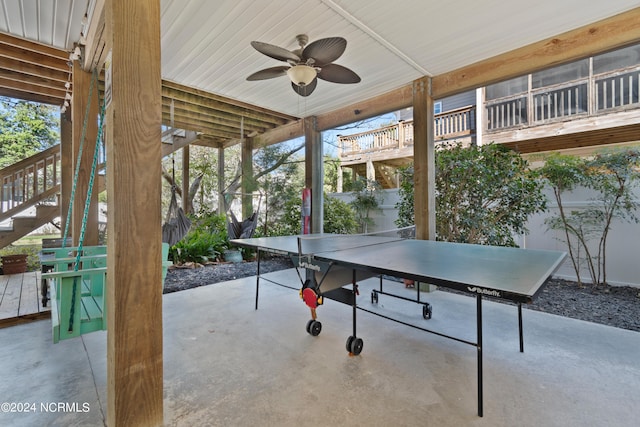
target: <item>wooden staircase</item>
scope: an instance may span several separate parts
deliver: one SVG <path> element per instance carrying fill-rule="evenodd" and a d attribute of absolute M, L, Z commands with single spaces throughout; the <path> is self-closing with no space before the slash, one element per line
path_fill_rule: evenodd
<path fill-rule="evenodd" d="M 0 248 L 4 247 L 60 216 L 59 198 L 60 186 L 60 147 L 57 145 L 42 152 L 0 170 L 0 224 L 10 222 L 9 226 L 0 228 Z M 35 206 L 35 215 L 26 216 L 25 212 L 32 211 Z"/>
<path fill-rule="evenodd" d="M 52 221 L 56 218 L 60 216 L 60 206 L 56 204 L 54 205 L 43 205 L 37 206 L 35 216 L 14 216 L 12 219 L 12 226 L 9 228 L 0 228 L 0 248 L 2 248 L 25 236 L 35 230 Z"/>
<path fill-rule="evenodd" d="M 61 215 L 60 201 L 61 163 L 60 145 L 58 144 L 28 158 L 0 170 L 0 249 L 8 245 L 53 220 Z M 163 142 L 171 139 L 171 143 L 162 143 L 162 155 L 165 156 L 198 140 L 198 133 L 191 131 L 177 132 L 175 128 L 163 133 Z M 105 175 L 99 172 L 96 176 L 97 193 L 103 191 L 106 187 Z M 32 211 L 35 206 L 35 215 L 25 216 L 26 212 Z M 97 170 L 102 171 L 105 165 L 100 163 Z"/>

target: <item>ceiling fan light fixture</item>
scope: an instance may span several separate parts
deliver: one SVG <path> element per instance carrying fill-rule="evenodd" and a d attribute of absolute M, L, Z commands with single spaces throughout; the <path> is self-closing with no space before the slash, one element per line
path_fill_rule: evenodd
<path fill-rule="evenodd" d="M 290 79 L 295 85 L 302 86 L 306 86 L 310 84 L 316 77 L 317 73 L 316 69 L 307 65 L 295 65 L 287 70 L 287 74 Z"/>

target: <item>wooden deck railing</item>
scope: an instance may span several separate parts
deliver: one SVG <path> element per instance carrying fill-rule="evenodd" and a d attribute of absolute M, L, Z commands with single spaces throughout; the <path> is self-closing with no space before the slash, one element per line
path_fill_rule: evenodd
<path fill-rule="evenodd" d="M 486 131 L 499 131 L 514 127 L 530 126 L 573 119 L 582 116 L 586 117 L 602 114 L 610 113 L 616 110 L 632 108 L 640 108 L 640 66 L 632 69 L 601 74 L 558 85 L 534 89 L 527 92 L 507 97 L 495 99 L 485 102 L 487 122 Z"/>
<path fill-rule="evenodd" d="M 338 136 L 339 156 L 347 156 L 361 153 L 402 148 L 413 145 L 413 120 L 407 120 L 373 130 L 345 136 Z M 435 137 L 439 140 L 460 137 L 470 135 L 475 132 L 475 106 L 470 106 L 434 115 Z"/>
<path fill-rule="evenodd" d="M 18 213 L 47 199 L 54 198 L 60 189 L 60 146 L 56 145 L 35 155 L 0 170 L 0 222 L 5 220 Z"/>

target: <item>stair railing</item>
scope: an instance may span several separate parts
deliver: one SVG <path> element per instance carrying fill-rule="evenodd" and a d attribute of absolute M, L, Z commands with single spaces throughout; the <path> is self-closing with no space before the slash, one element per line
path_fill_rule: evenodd
<path fill-rule="evenodd" d="M 4 221 L 26 209 L 55 196 L 60 191 L 61 167 L 60 146 L 58 144 L 28 158 L 0 170 L 0 222 Z"/>

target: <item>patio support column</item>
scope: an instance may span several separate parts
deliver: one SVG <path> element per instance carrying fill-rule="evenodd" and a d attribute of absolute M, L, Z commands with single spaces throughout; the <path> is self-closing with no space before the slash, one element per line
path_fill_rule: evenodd
<path fill-rule="evenodd" d="M 370 159 L 366 161 L 366 179 L 369 181 L 374 181 L 376 180 L 375 173 L 375 169 L 373 161 Z"/>
<path fill-rule="evenodd" d="M 252 194 L 256 187 L 253 175 L 253 138 L 246 138 L 242 140 L 241 162 L 242 170 L 241 192 L 242 210 L 242 220 L 251 216 L 253 212 L 253 198 Z"/>
<path fill-rule="evenodd" d="M 96 146 L 96 140 L 98 131 L 99 97 L 96 81 L 92 90 L 91 103 L 88 110 L 88 116 L 86 116 L 90 90 L 93 78 L 92 73 L 83 71 L 78 60 L 73 62 L 72 130 L 73 140 L 73 164 L 72 168 L 74 175 L 80 148 L 83 130 L 86 121 L 85 139 L 82 152 L 78 177 L 75 190 L 70 227 L 73 238 L 73 245 L 78 245 L 79 241 L 89 184 L 92 163 Z M 98 245 L 98 208 L 97 177 L 94 182 L 84 238 L 83 246 Z"/>
<path fill-rule="evenodd" d="M 224 172 L 224 160 L 225 162 L 224 148 L 222 144 L 218 148 L 218 211 L 219 215 L 225 214 L 225 204 L 224 191 L 225 187 Z"/>
<path fill-rule="evenodd" d="M 190 169 L 189 171 L 190 163 L 190 152 L 189 145 L 187 145 L 182 148 L 182 208 L 185 213 L 190 213 L 189 195 L 190 179 Z"/>
<path fill-rule="evenodd" d="M 304 120 L 305 142 L 305 188 L 311 188 L 311 233 L 323 233 L 323 188 L 324 180 L 323 157 L 323 151 L 321 133 L 317 129 L 317 117 L 306 117 Z"/>
<path fill-rule="evenodd" d="M 109 164 L 107 170 L 108 211 L 107 294 L 107 424 L 111 427 L 163 425 L 163 344 L 161 250 L 161 133 L 162 118 L 160 44 L 160 0 L 111 0 L 106 2 L 105 13 L 107 51 L 111 51 L 110 72 L 106 70 L 106 94 L 111 93 L 111 100 L 107 112 L 106 138 Z"/>
<path fill-rule="evenodd" d="M 60 199 L 61 237 L 63 236 L 66 225 L 67 213 L 70 205 L 73 176 L 73 171 L 75 167 L 73 163 L 73 130 L 71 108 L 67 108 L 65 112 L 60 115 L 60 137 L 61 141 L 60 148 L 60 156 L 61 160 L 60 171 Z M 72 242 L 68 240 L 67 245 L 71 246 Z"/>
<path fill-rule="evenodd" d="M 486 114 L 484 106 L 485 98 L 485 87 L 476 89 L 476 97 L 475 120 L 475 141 L 471 141 L 479 146 L 484 144 L 483 137 L 484 132 L 484 128 L 486 120 L 485 118 Z"/>
<path fill-rule="evenodd" d="M 343 191 L 343 183 L 344 185 L 343 178 L 343 169 L 341 165 L 337 165 L 337 185 L 336 192 L 338 193 L 342 193 Z"/>
<path fill-rule="evenodd" d="M 431 93 L 431 77 L 424 77 L 413 82 L 414 134 L 414 207 L 416 231 L 416 239 L 435 240 L 435 166 L 434 133 L 434 112 L 433 99 Z"/>

